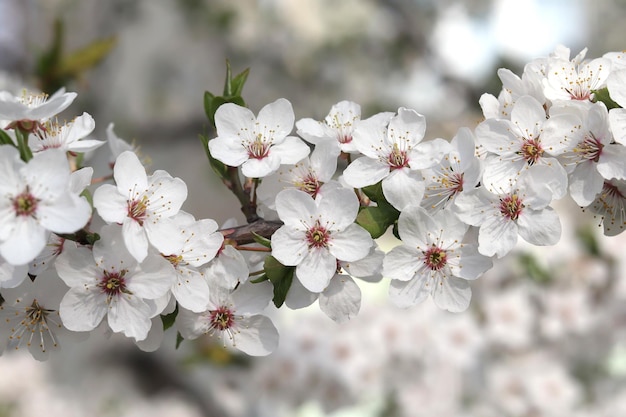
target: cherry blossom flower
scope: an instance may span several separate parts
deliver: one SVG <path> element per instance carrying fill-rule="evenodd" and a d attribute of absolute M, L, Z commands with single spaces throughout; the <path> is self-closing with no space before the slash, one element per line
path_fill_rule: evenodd
<path fill-rule="evenodd" d="M 606 179 L 626 179 L 626 164 L 622 163 L 626 160 L 626 147 L 620 144 L 615 144 L 609 126 L 609 116 L 605 105 L 601 102 L 590 105 L 584 106 L 568 105 L 564 106 L 554 105 L 551 109 L 551 115 L 562 114 L 576 114 L 581 120 L 582 128 L 573 133 L 572 142 L 576 144 L 558 157 L 569 172 L 568 178 L 570 195 L 576 203 L 583 207 L 589 205 L 601 190 Z"/>
<path fill-rule="evenodd" d="M 537 100 L 530 96 L 522 96 L 517 101 L 511 112 L 511 120 L 497 119 L 488 119 L 478 125 L 475 131 L 477 141 L 488 153 L 484 164 L 483 183 L 494 192 L 511 186 L 524 171 L 538 165 L 548 167 L 552 172 L 545 177 L 549 181 L 556 200 L 565 196 L 567 189 L 567 173 L 555 156 L 573 147 L 574 132 L 580 129 L 580 120 L 572 114 L 559 114 L 547 120 L 544 108 Z"/>
<path fill-rule="evenodd" d="M 305 192 L 294 189 L 285 189 L 276 196 L 276 207 L 279 217 L 285 224 L 275 232 L 271 239 L 272 255 L 285 266 L 296 266 L 296 275 L 305 288 L 313 292 L 321 292 L 328 286 L 337 269 L 337 260 L 346 261 L 356 261 L 366 256 L 373 242 L 368 232 L 360 226 L 354 223 L 359 207 L 358 199 L 352 190 L 339 188 L 329 190 L 322 198 L 315 200 Z"/>
<path fill-rule="evenodd" d="M 341 152 L 348 153 L 357 153 L 358 151 L 353 140 L 353 132 L 361 121 L 361 107 L 356 103 L 349 101 L 341 101 L 331 107 L 330 112 L 323 121 L 319 121 L 309 118 L 300 119 L 296 123 L 297 133 L 307 141 L 317 146 L 323 143 L 330 144 L 334 147 L 338 147 Z M 366 120 L 372 121 L 378 119 L 382 124 L 386 125 L 394 114 L 390 112 L 386 112 L 377 114 Z"/>
<path fill-rule="evenodd" d="M 48 358 L 51 352 L 60 349 L 60 340 L 76 341 L 81 338 L 73 335 L 63 326 L 59 314 L 59 304 L 66 290 L 59 279 L 53 274 L 39 276 L 33 283 L 30 279 L 24 280 L 20 286 L 10 289 L 3 289 L 2 296 L 5 301 L 0 307 L 0 333 L 3 343 L 11 350 L 18 350 L 24 348 L 30 351 L 34 358 L 38 360 L 44 360 Z"/>
<path fill-rule="evenodd" d="M 213 157 L 230 166 L 241 166 L 243 174 L 247 177 L 257 178 L 266 176 L 276 171 L 281 164 L 294 164 L 309 154 L 309 148 L 302 140 L 294 136 L 288 136 L 294 125 L 294 113 L 290 102 L 285 99 L 279 99 L 262 108 L 257 117 L 247 108 L 231 103 L 224 104 L 218 108 L 215 114 L 217 137 L 209 141 L 209 149 Z"/>
<path fill-rule="evenodd" d="M 120 332 L 139 341 L 146 338 L 152 325 L 151 318 L 160 313 L 164 307 L 158 302 L 170 289 L 174 278 L 171 269 L 171 265 L 162 257 L 151 253 L 140 265 L 126 249 L 122 236 L 122 227 L 115 225 L 106 225 L 100 231 L 101 238 L 93 246 L 93 251 L 83 247 L 67 247 L 57 259 L 55 266 L 60 277 L 70 288 L 61 301 L 59 311 L 63 323 L 69 330 L 82 332 L 94 330 L 105 317 L 112 332 Z"/>
<path fill-rule="evenodd" d="M 616 236 L 626 229 L 626 181 L 622 180 L 605 180 L 602 189 L 595 199 L 588 207 L 591 212 L 601 216 L 604 233 L 607 236 Z"/>
<path fill-rule="evenodd" d="M 325 184 L 334 184 L 331 186 L 341 186 L 336 182 L 331 182 L 332 178 L 335 173 L 337 165 L 337 158 L 339 154 L 339 149 L 326 142 L 322 142 L 316 146 L 310 156 L 304 158 L 294 165 L 284 165 L 275 173 L 265 178 L 258 188 L 257 193 L 258 198 L 271 210 L 275 210 L 275 197 L 280 190 L 287 188 L 295 188 L 305 192 L 315 198 L 321 191 Z"/>
<path fill-rule="evenodd" d="M 168 260 L 174 270 L 175 281 L 172 286 L 171 292 L 182 307 L 195 312 L 204 311 L 209 302 L 209 287 L 201 267 L 213 259 L 222 245 L 224 239 L 222 234 L 217 231 L 218 226 L 216 222 L 210 219 L 196 220 L 189 213 L 179 212 L 174 219 L 186 239 L 180 251 L 173 254 L 161 254 L 164 258 Z"/>
<path fill-rule="evenodd" d="M 61 89 L 51 96 L 43 93 L 32 93 L 24 90 L 21 96 L 15 96 L 7 91 L 0 91 L 0 120 L 5 120 L 11 122 L 8 126 L 1 126 L 4 128 L 16 126 L 25 131 L 38 131 L 43 127 L 42 123 L 63 111 L 73 102 L 77 95 L 76 93 L 68 93 Z"/>
<path fill-rule="evenodd" d="M 475 147 L 473 134 L 468 128 L 462 128 L 452 140 L 449 154 L 443 158 L 440 164 L 428 170 L 423 171 L 426 183 L 424 197 L 421 204 L 429 213 L 433 214 L 452 205 L 457 195 L 465 190 L 471 190 L 478 184 L 481 178 L 481 162 L 475 155 Z"/>
<path fill-rule="evenodd" d="M 512 250 L 518 239 L 518 234 L 529 243 L 540 246 L 547 245 L 553 245 L 559 241 L 561 233 L 561 226 L 558 215 L 549 205 L 552 198 L 552 191 L 543 179 L 548 178 L 552 171 L 542 165 L 528 171 L 511 187 L 503 189 L 497 194 L 492 193 L 481 187 L 469 192 L 460 194 L 455 201 L 455 212 L 462 221 L 470 225 L 479 227 L 478 241 L 479 245 L 479 252 L 484 255 L 502 257 Z"/>
<path fill-rule="evenodd" d="M 84 113 L 68 123 L 61 125 L 49 122 L 45 124 L 45 129 L 35 133 L 35 138 L 28 143 L 33 152 L 39 152 L 53 148 L 58 148 L 68 152 L 83 153 L 95 150 L 106 142 L 93 139 L 84 139 L 95 129 L 95 122 L 91 115 Z"/>
<path fill-rule="evenodd" d="M 176 321 L 176 325 L 182 336 L 186 339 L 195 339 L 203 335 L 215 335 L 221 339 L 225 345 L 231 346 L 253 356 L 265 356 L 275 350 L 278 344 L 278 332 L 270 319 L 266 316 L 260 314 L 268 305 L 273 296 L 272 285 L 267 281 L 255 284 L 248 282 L 241 285 L 231 292 L 230 290 L 217 286 L 210 288 L 210 302 L 207 311 L 196 313 L 180 308 Z"/>
<path fill-rule="evenodd" d="M 571 61 L 566 59 L 554 58 L 548 59 L 548 66 L 544 82 L 544 93 L 547 99 L 554 101 L 559 100 L 575 100 L 589 103 L 593 97 L 593 91 L 600 89 L 606 85 L 606 81 L 611 71 L 611 61 L 606 58 L 598 58 L 585 62 L 581 62 L 583 56 L 579 56 Z"/>
<path fill-rule="evenodd" d="M 421 143 L 426 129 L 425 117 L 413 110 L 400 108 L 397 115 L 390 120 L 388 127 L 381 118 L 361 123 L 354 133 L 356 147 L 364 156 L 353 161 L 344 171 L 343 179 L 352 187 L 359 188 L 375 184 L 382 180 L 382 185 L 384 196 L 396 209 L 401 210 L 407 205 L 421 201 L 424 193 L 424 185 L 421 173 L 417 170 L 431 167 L 439 163 L 447 151 L 449 144 L 442 139 Z"/>
<path fill-rule="evenodd" d="M 393 248 L 385 257 L 383 264 L 383 275 L 392 279 L 389 295 L 391 300 L 400 307 L 407 307 L 420 303 L 430 294 L 438 307 L 454 312 L 464 311 L 468 306 L 471 296 L 471 290 L 466 280 L 474 280 L 493 266 L 490 258 L 480 255 L 477 250 L 477 245 L 469 243 L 462 243 L 468 227 L 457 219 L 442 212 L 431 216 L 422 208 L 416 205 L 407 207 L 400 215 L 398 222 L 398 229 L 403 245 Z"/>
<path fill-rule="evenodd" d="M 165 171 L 158 170 L 149 176 L 134 152 L 126 151 L 117 158 L 114 169 L 115 186 L 110 184 L 104 184 L 95 191 L 93 201 L 98 213 L 106 222 L 122 224 L 124 241 L 128 249 L 139 263 L 148 255 L 149 243 L 153 245 L 160 253 L 173 254 L 180 251 L 184 239 L 172 217 L 178 213 L 187 196 L 187 185 L 179 178 L 174 178 Z"/>
<path fill-rule="evenodd" d="M 23 265 L 33 260 L 43 249 L 47 241 L 49 232 L 62 233 L 72 233 L 83 227 L 91 217 L 91 209 L 88 202 L 70 189 L 71 182 L 69 165 L 64 153 L 57 150 L 52 150 L 37 155 L 27 163 L 22 161 L 17 150 L 11 146 L 0 146 L 0 169 L 3 180 L 0 186 L 0 253 L 10 264 Z"/>

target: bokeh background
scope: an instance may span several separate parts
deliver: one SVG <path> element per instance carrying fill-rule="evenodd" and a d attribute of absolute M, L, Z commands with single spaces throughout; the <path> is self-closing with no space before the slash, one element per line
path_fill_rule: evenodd
<path fill-rule="evenodd" d="M 172 335 L 160 351 L 146 355 L 121 339 L 93 337 L 85 343 L 66 348 L 43 365 L 19 354 L 4 353 L 0 360 L 0 416 L 251 416 L 475 417 L 626 416 L 626 276 L 622 273 L 624 248 L 619 237 L 609 240 L 598 236 L 597 222 L 566 202 L 560 208 L 566 232 L 558 246 L 540 251 L 524 245 L 475 283 L 471 310 L 455 315 L 436 310 L 429 302 L 408 311 L 391 308 L 385 300 L 387 282 L 364 286 L 362 316 L 343 326 L 330 322 L 315 305 L 303 313 L 273 312 L 282 335 L 279 351 L 264 359 L 243 358 L 207 342 L 187 343 L 175 351 Z M 102 62 L 69 82 L 66 88 L 79 94 L 67 117 L 87 111 L 97 120 L 96 136 L 104 140 L 107 125 L 114 122 L 117 135 L 137 144 L 155 169 L 164 169 L 187 182 L 190 196 L 184 208 L 198 217 L 210 217 L 221 223 L 234 216 L 242 221 L 237 202 L 212 175 L 197 135 L 211 132 L 203 110 L 202 97 L 205 90 L 221 94 L 227 58 L 235 72 L 252 69 L 242 94 L 253 112 L 282 96 L 292 101 L 297 118 L 323 119 L 335 102 L 348 99 L 361 104 L 365 116 L 406 106 L 427 116 L 427 137 L 451 138 L 460 126 L 473 127 L 483 118 L 477 102 L 483 92 L 498 93 L 501 87 L 495 71 L 502 66 L 520 74 L 526 61 L 549 54 L 559 43 L 568 46 L 574 55 L 587 46 L 589 58 L 625 48 L 626 1 L 599 0 L 341 0 L 0 0 L 0 64 L 7 86 L 14 80 L 38 87 L 38 58 L 50 50 L 56 21 L 62 22 L 65 32 L 63 51 L 71 52 L 103 39 L 115 38 L 115 46 Z"/>

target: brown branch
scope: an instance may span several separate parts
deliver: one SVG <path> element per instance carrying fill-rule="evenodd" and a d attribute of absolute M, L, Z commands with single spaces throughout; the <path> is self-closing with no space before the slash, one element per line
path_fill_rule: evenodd
<path fill-rule="evenodd" d="M 237 245 L 243 245 L 255 242 L 253 232 L 267 239 L 270 239 L 274 232 L 284 224 L 279 221 L 269 221 L 262 219 L 260 219 L 245 225 L 219 230 L 224 236 L 224 238 L 236 242 Z"/>

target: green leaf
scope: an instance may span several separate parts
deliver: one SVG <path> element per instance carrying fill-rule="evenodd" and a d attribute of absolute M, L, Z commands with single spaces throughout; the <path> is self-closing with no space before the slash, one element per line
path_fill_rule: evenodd
<path fill-rule="evenodd" d="M 164 315 L 162 314 L 160 315 L 163 325 L 163 329 L 164 331 L 168 329 L 173 326 L 174 323 L 178 313 L 178 306 L 176 303 L 176 306 L 173 312 L 169 314 Z"/>
<path fill-rule="evenodd" d="M 232 73 L 231 69 L 230 62 L 229 60 L 226 60 L 226 76 L 223 93 L 223 96 L 226 97 L 232 96 Z"/>
<path fill-rule="evenodd" d="M 214 114 L 211 111 L 212 102 L 215 97 L 213 94 L 208 91 L 205 91 L 204 96 L 204 107 L 205 113 L 208 119 L 211 120 L 214 118 Z"/>
<path fill-rule="evenodd" d="M 596 102 L 600 101 L 604 103 L 609 110 L 615 108 L 620 108 L 621 106 L 612 100 L 609 93 L 608 88 L 604 88 L 599 90 L 595 90 L 593 91 L 594 95 L 594 99 Z"/>
<path fill-rule="evenodd" d="M 295 270 L 295 267 L 290 267 L 282 265 L 280 262 L 270 255 L 266 257 L 264 264 L 264 269 L 267 276 L 274 287 L 274 294 L 273 301 L 276 307 L 280 308 L 284 302 L 293 280 L 293 274 Z"/>
<path fill-rule="evenodd" d="M 57 75 L 60 77 L 69 77 L 74 78 L 79 76 L 83 73 L 99 64 L 111 51 L 118 41 L 115 36 L 97 40 L 71 53 L 62 59 L 60 63 Z"/>
<path fill-rule="evenodd" d="M 225 98 L 220 96 L 216 96 L 210 101 L 209 106 L 209 111 L 208 116 L 211 123 L 214 128 L 215 126 L 215 114 L 218 108 L 223 104 L 227 102 L 228 102 Z"/>
<path fill-rule="evenodd" d="M 89 244 L 92 245 L 96 242 L 101 238 L 99 234 L 94 232 L 92 233 L 87 234 L 86 238 Z"/>
<path fill-rule="evenodd" d="M 256 243 L 258 243 L 267 248 L 271 248 L 271 240 L 259 235 L 253 231 L 252 232 L 253 238 Z"/>
<path fill-rule="evenodd" d="M 184 340 L 183 336 L 179 333 L 181 332 L 177 332 L 176 342 L 175 347 L 175 349 L 178 349 L 180 345 Z"/>
<path fill-rule="evenodd" d="M 248 68 L 242 72 L 232 79 L 231 85 L 232 91 L 232 96 L 241 96 L 242 90 L 246 81 L 248 77 L 250 69 Z"/>
<path fill-rule="evenodd" d="M 370 233 L 371 237 L 375 239 L 383 235 L 390 226 L 395 223 L 399 216 L 399 212 L 390 205 L 386 204 L 383 204 L 377 207 L 366 207 L 360 210 L 357 216 L 356 222 Z"/>
<path fill-rule="evenodd" d="M 267 275 L 268 274 L 263 274 L 258 277 L 259 278 L 251 279 L 250 278 L 250 282 L 253 283 L 260 283 L 268 280 L 269 279 Z"/>
<path fill-rule="evenodd" d="M 210 165 L 212 169 L 219 178 L 223 180 L 229 179 L 228 167 L 220 161 L 212 157 L 208 146 L 209 138 L 204 135 L 198 135 L 201 141 L 208 159 Z"/>
<path fill-rule="evenodd" d="M 361 188 L 361 191 L 371 200 L 375 202 L 384 201 L 386 202 L 383 192 L 382 187 L 382 181 L 381 181 L 373 185 L 368 186 Z"/>
<path fill-rule="evenodd" d="M 16 146 L 12 139 L 11 138 L 6 132 L 5 130 L 1 129 L 0 130 L 0 144 L 5 145 L 11 145 L 15 147 Z"/>

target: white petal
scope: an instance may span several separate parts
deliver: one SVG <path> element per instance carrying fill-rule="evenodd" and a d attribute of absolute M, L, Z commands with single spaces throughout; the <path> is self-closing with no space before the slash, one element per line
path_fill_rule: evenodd
<path fill-rule="evenodd" d="M 117 300 L 113 300 L 109 305 L 108 313 L 107 317 L 109 326 L 113 332 L 117 333 L 122 332 L 125 336 L 133 338 L 138 341 L 146 339 L 152 324 L 150 317 L 150 307 L 142 300 L 135 296 L 128 296 L 124 294 L 120 296 Z"/>
<path fill-rule="evenodd" d="M 415 249 L 406 245 L 402 245 L 394 248 L 385 255 L 383 262 L 383 276 L 390 278 L 394 280 L 407 281 L 413 279 L 419 268 L 423 267 L 424 265 L 423 261 L 419 258 L 420 253 Z"/>
<path fill-rule="evenodd" d="M 517 242 L 518 236 L 518 226 L 514 221 L 506 219 L 501 216 L 487 218 L 479 230 L 479 252 L 486 256 L 491 256 L 496 255 L 500 258 L 507 254 L 514 247 Z"/>
<path fill-rule="evenodd" d="M 271 147 L 270 152 L 279 158 L 281 164 L 295 164 L 310 154 L 310 148 L 303 141 L 296 137 L 289 136 L 281 143 Z"/>
<path fill-rule="evenodd" d="M 128 202 L 127 198 L 119 193 L 116 187 L 110 184 L 103 184 L 95 190 L 93 198 L 94 207 L 97 209 L 98 213 L 103 220 L 109 223 L 122 223 L 128 215 Z"/>
<path fill-rule="evenodd" d="M 542 246 L 555 244 L 559 241 L 561 234 L 561 224 L 557 213 L 551 207 L 541 210 L 528 210 L 523 212 L 520 216 L 517 223 L 519 227 L 519 233 L 521 237 L 529 243 Z"/>
<path fill-rule="evenodd" d="M 335 275 L 326 289 L 320 294 L 319 299 L 320 309 L 331 319 L 339 323 L 345 322 L 356 316 L 359 311 L 361 303 L 361 292 L 358 286 L 351 277 L 344 275 Z"/>
<path fill-rule="evenodd" d="M 442 280 L 442 284 L 434 287 L 431 294 L 435 303 L 439 308 L 453 312 L 460 312 L 464 311 L 468 308 L 470 301 L 472 292 L 467 280 L 451 277 L 449 277 Z"/>
<path fill-rule="evenodd" d="M 130 219 L 125 220 L 122 226 L 123 239 L 127 249 L 138 262 L 142 262 L 146 257 L 148 253 L 148 240 L 144 229 L 137 221 Z"/>
<path fill-rule="evenodd" d="M 337 268 L 336 258 L 330 254 L 326 249 L 311 249 L 308 255 L 296 266 L 296 275 L 305 288 L 310 291 L 318 293 L 323 291 L 327 287 Z"/>
<path fill-rule="evenodd" d="M 248 281 L 248 282 L 242 284 L 231 294 L 231 298 L 235 307 L 237 314 L 248 315 L 257 314 L 264 310 L 269 304 L 273 297 L 273 286 L 269 281 L 265 281 L 258 283 L 252 283 Z"/>
<path fill-rule="evenodd" d="M 308 246 L 303 232 L 291 229 L 287 226 L 283 226 L 274 233 L 271 240 L 272 254 L 276 259 L 284 265 L 293 266 L 300 264 L 304 258 L 304 257 L 308 255 Z"/>
<path fill-rule="evenodd" d="M 270 354 L 277 348 L 279 337 L 278 332 L 272 322 L 268 317 L 261 315 L 256 315 L 238 320 L 238 332 L 234 337 L 234 346 L 238 349 L 247 354 L 253 356 L 265 356 Z"/>
<path fill-rule="evenodd" d="M 114 176 L 118 191 L 122 195 L 127 197 L 132 195 L 136 192 L 140 193 L 147 189 L 148 181 L 146 171 L 136 154 L 130 151 L 125 151 L 117 157 L 114 168 Z"/>
<path fill-rule="evenodd" d="M 398 307 L 403 308 L 407 308 L 418 304 L 424 301 L 428 297 L 429 293 L 425 286 L 426 280 L 417 278 L 407 281 L 392 280 L 389 289 L 389 297 L 392 303 Z"/>
<path fill-rule="evenodd" d="M 343 261 L 356 261 L 362 259 L 368 254 L 373 242 L 369 233 L 359 225 L 353 223 L 346 228 L 342 232 L 333 233 L 328 248 L 329 252 L 336 258 Z"/>
<path fill-rule="evenodd" d="M 63 298 L 60 304 L 59 311 L 61 319 L 65 327 L 73 331 L 91 331 L 97 327 L 107 313 L 108 308 L 106 302 L 106 297 L 99 291 L 86 291 L 81 287 L 76 287 L 70 289 Z"/>
<path fill-rule="evenodd" d="M 425 184 L 420 173 L 403 168 L 391 172 L 382 182 L 383 193 L 388 202 L 399 211 L 401 211 L 411 204 L 419 204 L 422 200 L 425 189 Z"/>
<path fill-rule="evenodd" d="M 377 159 L 373 159 L 368 157 L 361 157 L 352 162 L 343 172 L 343 178 L 351 187 L 360 188 L 375 184 L 384 178 L 389 174 L 390 169 L 388 164 L 383 163 Z"/>

